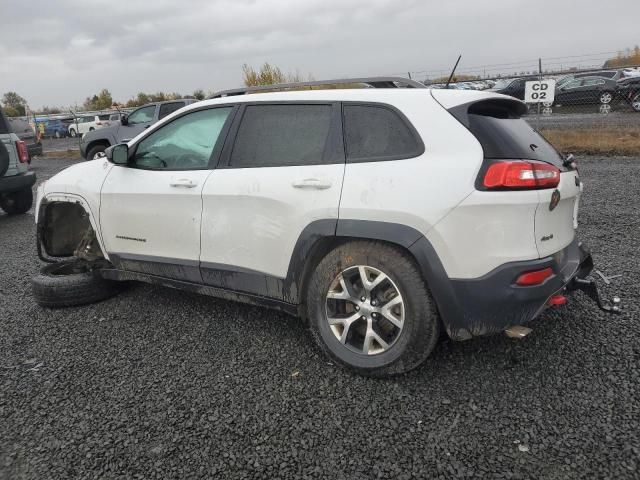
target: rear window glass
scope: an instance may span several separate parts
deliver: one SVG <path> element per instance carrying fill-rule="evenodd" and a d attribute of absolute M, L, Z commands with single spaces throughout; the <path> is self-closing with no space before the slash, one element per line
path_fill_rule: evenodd
<path fill-rule="evenodd" d="M 270 167 L 300 165 L 316 165 L 324 163 L 324 153 L 331 125 L 332 105 L 254 105 L 246 107 L 236 138 L 231 156 L 230 166 L 238 168 L 249 167 Z"/>
<path fill-rule="evenodd" d="M 420 155 L 423 151 L 422 145 L 410 127 L 394 110 L 382 106 L 360 105 L 345 105 L 343 109 L 344 121 L 344 128 L 347 151 L 347 160 L 352 161 L 372 161 L 376 160 L 410 158 Z"/>
<path fill-rule="evenodd" d="M 499 108 L 492 109 L 491 107 L 474 110 L 472 105 L 468 117 L 468 125 L 469 129 L 479 141 L 484 151 L 485 158 L 492 159 L 520 159 L 545 161 L 561 167 L 564 161 L 554 147 L 550 144 L 523 119 L 507 110 Z"/>

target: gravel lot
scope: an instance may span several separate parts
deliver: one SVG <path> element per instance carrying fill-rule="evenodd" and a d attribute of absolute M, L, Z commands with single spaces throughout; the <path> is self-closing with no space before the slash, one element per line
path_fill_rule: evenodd
<path fill-rule="evenodd" d="M 320 356 L 299 321 L 275 312 L 138 283 L 119 296 L 98 305 L 48 311 L 33 304 L 29 280 L 41 265 L 35 253 L 33 215 L 8 217 L 0 212 L 0 479 L 40 478 L 391 478 L 640 478 L 640 345 L 638 277 L 640 273 L 640 160 L 631 158 L 579 159 L 586 188 L 580 217 L 582 238 L 592 248 L 597 265 L 608 274 L 625 274 L 607 292 L 622 296 L 625 314 L 606 316 L 581 294 L 533 323 L 534 332 L 521 342 L 498 336 L 461 343 L 442 341 L 423 368 L 393 380 L 368 380 L 340 370 Z M 74 162 L 67 159 L 34 160 L 33 168 L 42 180 Z"/>

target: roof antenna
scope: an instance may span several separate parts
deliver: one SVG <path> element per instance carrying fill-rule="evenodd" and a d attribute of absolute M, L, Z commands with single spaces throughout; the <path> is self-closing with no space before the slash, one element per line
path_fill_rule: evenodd
<path fill-rule="evenodd" d="M 460 54 L 452 70 L 445 87 L 447 90 L 449 87 L 449 85 L 452 79 L 456 69 L 460 61 L 461 57 L 461 55 Z"/>

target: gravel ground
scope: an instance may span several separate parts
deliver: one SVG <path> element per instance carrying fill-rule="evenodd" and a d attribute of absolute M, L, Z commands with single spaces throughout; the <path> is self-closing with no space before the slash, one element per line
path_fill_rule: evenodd
<path fill-rule="evenodd" d="M 640 339 L 637 277 L 640 273 L 640 181 L 640 162 L 634 158 L 584 159 L 579 160 L 586 188 L 580 217 L 582 237 L 592 248 L 597 265 L 608 274 L 623 273 L 607 293 L 621 295 L 626 312 L 619 316 L 606 316 L 581 294 L 533 323 L 534 332 L 521 342 L 500 335 L 461 343 L 441 342 L 428 362 L 413 373 L 391 380 L 365 379 L 339 369 L 320 356 L 304 328 L 294 319 L 272 311 L 137 283 L 121 295 L 97 305 L 48 311 L 33 304 L 28 279 L 38 270 L 32 214 L 0 219 L 0 478 L 349 478 L 625 478 L 640 478 Z M 53 159 L 33 162 L 41 180 L 73 162 Z"/>

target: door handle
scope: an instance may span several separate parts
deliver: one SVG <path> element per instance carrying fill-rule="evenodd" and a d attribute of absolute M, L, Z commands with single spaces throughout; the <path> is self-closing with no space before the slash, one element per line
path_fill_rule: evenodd
<path fill-rule="evenodd" d="M 197 187 L 198 183 L 190 179 L 184 178 L 180 178 L 182 179 L 171 180 L 170 185 L 172 187 L 177 187 L 192 188 Z"/>
<path fill-rule="evenodd" d="M 292 185 L 295 188 L 299 188 L 306 189 L 304 188 L 322 190 L 330 188 L 332 185 L 331 181 L 314 178 L 308 178 L 306 179 L 298 180 L 293 182 Z"/>

